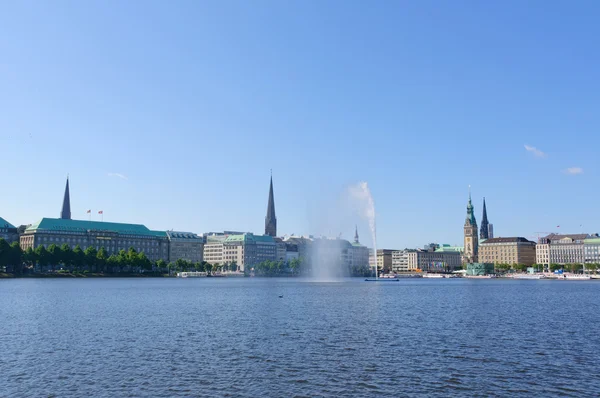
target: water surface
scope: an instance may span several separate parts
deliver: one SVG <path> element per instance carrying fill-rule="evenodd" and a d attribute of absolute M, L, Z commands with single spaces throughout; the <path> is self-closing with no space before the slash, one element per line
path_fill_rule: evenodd
<path fill-rule="evenodd" d="M 405 280 L 398 283 L 367 283 L 357 279 L 333 283 L 317 283 L 298 279 L 222 278 L 184 279 L 28 279 L 0 280 L 0 397 L 230 396 L 234 397 L 333 396 L 513 396 L 518 395 L 599 396 L 600 345 L 598 340 L 600 283 L 595 281 Z"/>

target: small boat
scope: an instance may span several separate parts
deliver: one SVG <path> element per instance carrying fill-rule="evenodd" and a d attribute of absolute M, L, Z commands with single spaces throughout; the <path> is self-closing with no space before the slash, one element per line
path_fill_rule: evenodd
<path fill-rule="evenodd" d="M 365 281 L 376 282 L 397 282 L 400 280 L 396 278 L 366 278 Z"/>
<path fill-rule="evenodd" d="M 280 295 L 277 297 L 282 298 L 283 298 L 283 295 Z"/>
<path fill-rule="evenodd" d="M 445 278 L 444 274 L 426 273 L 421 276 L 424 278 Z"/>
<path fill-rule="evenodd" d="M 574 274 L 565 274 L 563 276 L 565 280 L 590 280 L 591 278 L 592 277 L 588 275 Z"/>
<path fill-rule="evenodd" d="M 546 277 L 545 275 L 541 274 L 517 274 L 519 275 L 514 275 L 513 274 L 512 279 L 527 280 L 534 280 L 545 279 Z"/>

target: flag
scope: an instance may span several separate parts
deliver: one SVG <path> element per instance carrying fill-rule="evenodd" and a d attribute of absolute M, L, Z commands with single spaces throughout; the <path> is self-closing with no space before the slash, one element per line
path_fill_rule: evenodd
<path fill-rule="evenodd" d="M 88 215 L 90 212 L 91 214 L 91 209 L 87 210 Z"/>
<path fill-rule="evenodd" d="M 557 228 L 560 228 L 560 225 L 557 225 Z"/>
<path fill-rule="evenodd" d="M 98 214 L 103 214 L 103 210 L 99 210 L 101 211 L 98 211 Z"/>

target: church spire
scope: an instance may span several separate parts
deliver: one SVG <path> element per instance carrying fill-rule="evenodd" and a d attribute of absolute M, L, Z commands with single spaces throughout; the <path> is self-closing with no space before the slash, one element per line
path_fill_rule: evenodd
<path fill-rule="evenodd" d="M 355 226 L 355 231 L 354 242 L 358 244 L 359 242 L 359 237 L 358 233 L 357 226 Z"/>
<path fill-rule="evenodd" d="M 63 201 L 62 210 L 60 216 L 61 219 L 71 219 L 70 199 L 69 186 L 69 177 L 67 177 L 66 185 L 65 190 Z"/>
<path fill-rule="evenodd" d="M 483 199 L 483 211 L 481 223 L 480 234 L 480 239 L 488 239 L 489 237 L 489 227 L 488 229 L 489 222 L 488 222 L 486 206 L 485 197 Z"/>
<path fill-rule="evenodd" d="M 267 235 L 275 237 L 277 234 L 277 222 L 275 213 L 275 209 L 273 189 L 272 170 L 271 173 L 270 186 L 269 193 L 267 213 L 265 219 L 265 235 Z"/>

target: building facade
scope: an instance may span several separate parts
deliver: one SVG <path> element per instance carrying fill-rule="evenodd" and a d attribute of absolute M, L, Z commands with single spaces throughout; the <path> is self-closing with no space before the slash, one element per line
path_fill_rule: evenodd
<path fill-rule="evenodd" d="M 387 249 L 377 249 L 377 269 L 385 273 L 392 271 L 392 254 L 395 250 Z"/>
<path fill-rule="evenodd" d="M 164 260 L 169 261 L 169 243 L 166 233 L 161 231 L 152 231 L 143 225 L 105 222 L 44 218 L 40 221 L 28 227 L 20 237 L 20 243 L 23 250 L 30 248 L 35 249 L 40 246 L 48 247 L 52 244 L 59 246 L 66 244 L 73 248 L 79 245 L 83 251 L 91 246 L 98 250 L 103 247 L 107 252 L 108 256 L 116 254 L 121 250 L 127 250 L 132 247 L 139 252 L 143 252 L 151 261 Z"/>
<path fill-rule="evenodd" d="M 462 257 L 460 251 L 429 250 L 418 249 L 416 250 L 408 250 L 408 270 L 420 270 L 429 272 L 442 271 L 450 271 L 460 268 L 462 263 Z"/>
<path fill-rule="evenodd" d="M 229 235 L 221 234 L 204 234 L 203 260 L 208 263 L 212 265 L 222 265 L 225 260 L 224 257 L 224 248 L 223 244 Z"/>
<path fill-rule="evenodd" d="M 194 263 L 203 261 L 203 252 L 204 246 L 203 239 L 194 233 L 186 232 L 166 231 L 167 238 L 169 242 L 169 261 L 174 262 L 179 259 L 183 259 Z"/>
<path fill-rule="evenodd" d="M 243 271 L 249 269 L 262 262 L 267 261 L 277 261 L 277 245 L 273 237 L 266 235 L 255 235 L 251 233 L 247 233 L 242 235 L 231 235 L 227 237 L 223 243 L 223 262 L 230 264 L 233 262 L 238 265 L 238 270 Z"/>
<path fill-rule="evenodd" d="M 18 232 L 16 227 L 4 219 L 0 217 L 0 238 L 1 238 L 5 240 L 9 243 L 16 241 L 18 241 Z"/>
<path fill-rule="evenodd" d="M 491 238 L 480 244 L 479 249 L 479 258 L 481 262 L 495 264 L 523 264 L 530 266 L 536 263 L 536 243 L 528 240 L 522 237 L 508 237 L 506 238 Z"/>
<path fill-rule="evenodd" d="M 403 250 L 396 250 L 392 251 L 392 273 L 400 273 L 404 272 L 415 271 L 415 269 L 411 269 L 409 265 L 409 249 Z"/>
<path fill-rule="evenodd" d="M 584 248 L 585 264 L 600 264 L 600 237 L 589 238 L 584 240 Z"/>
<path fill-rule="evenodd" d="M 598 234 L 551 234 L 538 240 L 538 246 L 539 254 L 537 254 L 537 263 L 547 267 L 551 264 L 560 264 L 558 265 L 573 264 L 587 262 L 586 258 L 585 241 L 588 240 L 598 238 Z"/>
<path fill-rule="evenodd" d="M 464 250 L 463 263 L 476 263 L 478 260 L 478 228 L 471 199 L 471 194 L 469 191 L 469 198 L 467 208 L 467 213 L 464 228 Z"/>

